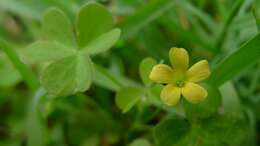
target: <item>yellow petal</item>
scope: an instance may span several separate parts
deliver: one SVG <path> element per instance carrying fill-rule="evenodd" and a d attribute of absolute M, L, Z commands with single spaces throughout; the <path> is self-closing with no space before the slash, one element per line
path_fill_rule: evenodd
<path fill-rule="evenodd" d="M 167 66 L 169 65 L 161 64 L 157 64 L 159 65 L 155 65 L 152 70 L 149 76 L 150 79 L 155 82 L 160 83 L 168 83 L 172 80 L 172 76 L 173 72 L 171 68 L 172 67 Z"/>
<path fill-rule="evenodd" d="M 204 88 L 197 84 L 191 82 L 187 82 L 184 87 L 183 87 L 181 92 L 185 99 L 194 104 L 198 103 L 202 101 L 206 98 L 208 94 L 207 90 L 204 89 Z"/>
<path fill-rule="evenodd" d="M 173 69 L 177 69 L 175 68 L 185 70 L 188 68 L 189 62 L 189 57 L 188 53 L 185 49 L 181 48 L 171 48 L 170 53 L 169 51 L 169 55 L 170 61 L 173 67 Z"/>
<path fill-rule="evenodd" d="M 187 72 L 187 80 L 191 82 L 198 82 L 205 79 L 210 75 L 210 71 L 208 61 L 206 60 L 202 60 L 198 62 L 193 65 Z"/>
<path fill-rule="evenodd" d="M 162 89 L 161 94 L 160 96 L 162 101 L 166 104 L 170 106 L 174 106 L 175 105 L 179 102 L 181 95 L 181 88 L 179 88 L 175 86 L 171 85 L 173 84 L 169 84 L 167 85 Z"/>

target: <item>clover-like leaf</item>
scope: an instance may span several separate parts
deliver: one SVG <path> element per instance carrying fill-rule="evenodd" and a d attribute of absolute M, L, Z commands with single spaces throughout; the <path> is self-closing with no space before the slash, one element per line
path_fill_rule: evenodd
<path fill-rule="evenodd" d="M 92 63 L 89 57 L 84 55 L 75 55 L 77 56 L 73 56 L 65 58 L 64 58 L 51 64 L 44 70 L 41 80 L 43 87 L 47 90 L 49 94 L 56 96 L 65 96 L 74 93 L 78 92 L 82 92 L 88 89 L 90 85 L 92 77 L 92 71 L 93 71 L 92 67 Z"/>
<path fill-rule="evenodd" d="M 42 27 L 43 39 L 52 41 L 56 41 L 62 44 L 72 47 L 71 49 L 75 49 L 76 48 L 76 44 L 75 37 L 73 32 L 73 28 L 70 21 L 63 11 L 57 8 L 51 8 L 47 9 L 44 15 L 42 23 Z"/>
<path fill-rule="evenodd" d="M 223 115 L 219 115 L 217 114 L 209 118 L 202 120 L 199 125 L 199 123 L 193 124 L 191 129 L 190 131 L 185 138 L 177 142 L 174 146 L 198 146 L 198 142 L 200 146 L 218 146 L 222 145 L 229 146 L 235 146 L 252 145 L 248 143 L 247 143 L 250 138 L 250 133 L 249 135 L 250 130 L 248 125 L 248 121 L 245 116 L 241 113 L 237 113 L 229 114 L 231 113 L 226 113 Z"/>
<path fill-rule="evenodd" d="M 113 21 L 112 16 L 108 10 L 103 6 L 99 4 L 93 2 L 89 2 L 81 8 L 77 17 L 76 24 L 76 28 L 78 40 L 78 44 L 80 48 L 84 48 L 87 44 L 95 39 L 104 33 L 108 31 L 112 28 L 113 24 Z"/>
<path fill-rule="evenodd" d="M 6 55 L 2 54 L 0 54 L 0 86 L 2 87 L 6 87 L 11 86 L 15 84 L 20 81 L 21 77 L 19 73 L 11 63 L 8 59 Z"/>
<path fill-rule="evenodd" d="M 82 92 L 86 90 L 90 87 L 93 74 L 94 70 L 93 68 L 93 64 L 89 56 L 85 55 L 78 55 L 77 58 L 76 75 L 76 79 L 75 79 L 77 84 L 75 89 L 76 89 L 77 92 Z"/>
<path fill-rule="evenodd" d="M 215 136 L 216 138 L 224 144 L 228 146 L 239 145 L 246 145 L 244 142 L 248 141 L 250 137 L 250 127 L 248 123 L 249 122 L 246 118 L 242 113 L 225 113 L 225 115 L 216 115 L 212 118 L 206 119 L 201 124 L 204 131 Z"/>
<path fill-rule="evenodd" d="M 85 47 L 83 51 L 86 52 L 91 55 L 93 54 L 94 55 L 107 50 L 112 47 L 112 46 L 118 39 L 120 35 L 120 29 L 116 28 L 108 32 L 103 34 L 96 39 L 92 41 Z"/>
<path fill-rule="evenodd" d="M 164 120 L 157 125 L 156 126 L 154 129 L 154 135 L 155 141 L 158 146 L 174 146 L 175 142 L 176 143 L 185 137 L 189 132 L 191 128 L 191 127 L 190 123 L 187 120 L 183 119 L 172 118 Z"/>
<path fill-rule="evenodd" d="M 20 56 L 22 61 L 29 64 L 40 63 L 44 62 L 58 60 L 67 57 L 72 56 L 76 54 L 76 50 L 75 49 L 71 49 L 61 44 L 56 42 L 44 41 L 37 41 L 33 43 L 26 48 L 21 51 Z"/>
<path fill-rule="evenodd" d="M 66 95 L 70 93 L 73 93 L 73 88 L 75 85 L 74 79 L 75 75 L 76 57 L 74 56 L 72 57 L 70 57 L 62 59 L 49 65 L 44 71 L 42 76 L 41 77 L 41 82 L 43 86 L 48 92 L 49 93 L 53 95 L 59 95 L 61 96 Z"/>
<path fill-rule="evenodd" d="M 152 69 L 155 64 L 156 66 L 156 61 L 152 58 L 145 58 L 145 60 L 144 58 L 140 64 L 139 68 L 139 72 L 141 73 L 139 73 L 142 80 L 145 85 L 148 85 L 152 83 L 152 82 L 149 78 L 149 74 L 150 74 Z"/>
<path fill-rule="evenodd" d="M 87 90 L 90 86 L 93 77 L 92 76 L 94 71 L 90 56 L 107 50 L 117 41 L 120 35 L 120 29 L 112 29 L 113 21 L 112 17 L 108 10 L 103 6 L 97 3 L 91 2 L 82 7 L 79 12 L 76 23 L 76 35 L 74 34 L 72 25 L 66 15 L 60 10 L 56 8 L 51 8 L 46 11 L 42 24 L 43 39 L 32 44 L 21 52 L 21 58 L 25 63 L 34 64 L 45 62 L 50 63 L 43 71 L 41 78 L 42 85 L 48 93 L 54 96 L 64 96 Z M 78 42 L 74 41 L 78 39 Z"/>
<path fill-rule="evenodd" d="M 141 98 L 141 97 L 145 95 L 144 94 L 142 90 L 143 89 L 141 89 L 134 87 L 127 87 L 123 88 L 117 93 L 116 98 L 116 103 L 119 108 L 123 110 L 123 113 L 125 113 L 129 111 Z"/>

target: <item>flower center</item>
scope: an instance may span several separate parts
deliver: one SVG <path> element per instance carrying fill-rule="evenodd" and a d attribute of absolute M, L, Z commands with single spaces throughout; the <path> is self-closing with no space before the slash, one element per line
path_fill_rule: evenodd
<path fill-rule="evenodd" d="M 180 87 L 180 88 L 184 86 L 186 78 L 185 76 L 185 72 L 180 70 L 175 70 L 173 76 L 173 80 L 172 81 L 174 82 L 172 82 L 175 86 Z"/>
<path fill-rule="evenodd" d="M 177 80 L 176 82 L 175 80 L 175 85 L 178 87 L 183 87 L 185 82 L 183 81 L 185 80 Z"/>

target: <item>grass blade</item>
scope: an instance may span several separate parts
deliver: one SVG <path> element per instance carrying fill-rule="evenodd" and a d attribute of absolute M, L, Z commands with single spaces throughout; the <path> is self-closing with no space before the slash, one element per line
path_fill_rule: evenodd
<path fill-rule="evenodd" d="M 235 52 L 229 56 L 225 59 L 219 64 L 214 68 L 210 79 L 210 83 L 215 84 L 213 85 L 219 86 L 226 82 L 234 77 L 244 69 L 250 65 L 256 62 L 260 57 L 260 48 L 259 50 L 260 42 L 260 34 L 258 34 L 252 39 L 246 43 L 240 48 Z"/>
<path fill-rule="evenodd" d="M 148 4 L 144 7 L 135 13 L 134 15 L 130 16 L 124 20 L 119 24 L 119 26 L 122 30 L 123 37 L 126 38 L 130 37 L 137 33 L 140 29 L 146 26 L 146 25 L 154 20 L 160 16 L 165 12 L 174 6 L 175 0 L 154 0 Z"/>

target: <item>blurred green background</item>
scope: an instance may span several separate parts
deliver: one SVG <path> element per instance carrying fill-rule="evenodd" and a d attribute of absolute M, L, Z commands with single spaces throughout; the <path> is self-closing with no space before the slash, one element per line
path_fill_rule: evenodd
<path fill-rule="evenodd" d="M 243 44 L 255 36 L 258 32 L 257 24 L 260 17 L 260 0 L 100 0 L 99 3 L 105 5 L 113 15 L 117 25 L 122 31 L 121 38 L 111 50 L 93 58 L 96 63 L 103 67 L 104 72 L 109 73 L 110 77 L 120 80 L 119 87 L 122 83 L 141 84 L 139 73 L 139 64 L 147 56 L 168 63 L 168 52 L 171 47 L 183 47 L 189 51 L 192 64 L 201 59 L 208 59 L 212 67 L 216 66 L 221 60 L 238 49 Z M 28 146 L 28 136 L 37 142 L 42 146 L 41 140 L 48 146 L 123 146 L 127 145 L 136 146 L 155 146 L 152 129 L 166 115 L 180 115 L 184 112 L 178 108 L 166 111 L 153 105 L 144 107 L 136 106 L 127 113 L 123 115 L 116 105 L 114 100 L 116 88 L 107 86 L 106 81 L 101 79 L 94 84 L 86 93 L 52 100 L 43 97 L 39 106 L 41 123 L 30 120 L 31 99 L 32 93 L 28 90 L 19 73 L 2 50 L 0 48 L 0 146 Z M 190 136 L 178 144 L 183 146 L 208 145 L 255 146 L 260 145 L 260 60 L 248 67 L 238 74 L 230 81 L 221 86 L 221 94 L 231 98 L 225 98 L 223 104 L 219 109 L 221 113 L 223 105 L 231 108 L 238 106 L 243 109 L 242 112 L 247 121 L 244 125 L 237 125 L 226 135 L 222 135 L 221 130 L 230 127 L 235 124 L 227 124 L 223 127 L 209 129 L 218 136 L 205 135 L 201 137 L 205 142 L 196 144 Z M 75 16 L 79 9 L 88 0 L 0 0 L 0 37 L 6 40 L 17 51 L 39 38 L 41 33 L 40 26 L 41 18 L 45 9 L 52 6 L 59 7 L 70 17 L 71 21 L 75 22 Z M 42 70 L 37 66 L 32 66 L 33 71 L 37 74 Z M 221 139 L 231 139 L 231 142 L 223 143 L 217 141 Z M 247 130 L 231 131 L 235 129 L 242 129 L 246 124 Z M 216 119 L 209 119 L 216 123 L 221 122 Z M 250 135 L 245 141 L 243 135 Z"/>

